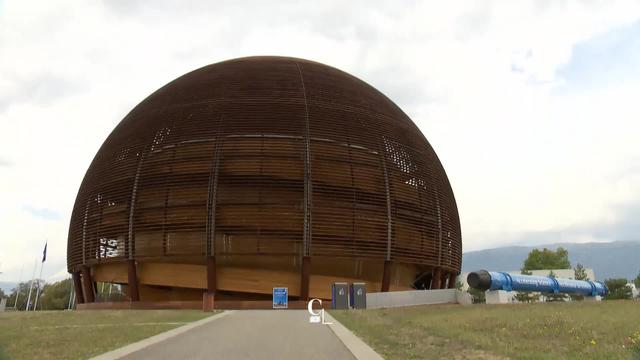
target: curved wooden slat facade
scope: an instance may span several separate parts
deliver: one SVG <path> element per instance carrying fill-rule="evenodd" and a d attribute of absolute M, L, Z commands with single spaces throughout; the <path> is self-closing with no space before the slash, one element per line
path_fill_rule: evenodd
<path fill-rule="evenodd" d="M 111 133 L 91 163 L 78 193 L 71 220 L 68 242 L 68 271 L 77 273 L 87 266 L 94 280 L 131 284 L 133 299 L 178 299 L 198 297 L 204 289 L 247 298 L 270 293 L 271 286 L 289 286 L 292 296 L 327 298 L 329 283 L 341 279 L 367 282 L 369 291 L 409 289 L 415 279 L 428 274 L 430 287 L 442 287 L 461 270 L 461 237 L 459 219 L 453 192 L 443 168 L 431 146 L 413 122 L 394 103 L 367 83 L 334 68 L 306 60 L 278 57 L 250 57 L 221 62 L 195 70 L 162 87 L 136 106 Z"/>

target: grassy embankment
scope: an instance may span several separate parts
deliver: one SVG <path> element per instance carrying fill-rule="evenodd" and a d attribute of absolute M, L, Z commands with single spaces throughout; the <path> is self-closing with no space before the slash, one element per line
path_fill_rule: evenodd
<path fill-rule="evenodd" d="M 583 302 L 469 306 L 449 305 L 438 305 L 359 311 L 331 311 L 332 315 L 369 344 L 379 353 L 388 359 L 437 359 L 441 358 L 462 359 L 629 359 L 640 358 L 640 301 L 606 301 L 599 303 L 587 303 Z"/>
<path fill-rule="evenodd" d="M 120 311 L 100 310 L 98 311 L 49 311 L 0 313 L 0 359 L 75 359 L 88 358 L 140 340 L 213 314 L 200 311 L 182 310 L 146 310 L 142 311 L 130 310 Z"/>

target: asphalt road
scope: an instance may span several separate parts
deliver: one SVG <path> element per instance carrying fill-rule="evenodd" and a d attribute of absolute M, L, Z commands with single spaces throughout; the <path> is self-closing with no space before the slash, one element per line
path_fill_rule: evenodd
<path fill-rule="evenodd" d="M 309 323 L 309 313 L 305 310 L 246 310 L 236 312 L 130 354 L 122 359 L 292 359 L 355 359 L 351 353 L 335 335 L 327 325 Z"/>

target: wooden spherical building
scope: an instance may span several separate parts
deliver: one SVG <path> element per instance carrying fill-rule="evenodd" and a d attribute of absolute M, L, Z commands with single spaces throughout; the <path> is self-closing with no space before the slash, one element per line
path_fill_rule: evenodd
<path fill-rule="evenodd" d="M 452 286 L 461 266 L 461 233 L 455 199 L 443 167 L 431 146 L 413 122 L 390 100 L 365 82 L 334 68 L 311 61 L 282 57 L 247 57 L 210 65 L 186 74 L 158 90 L 133 109 L 110 134 L 91 163 L 80 188 L 72 215 L 68 240 L 68 267 L 85 302 L 93 302 L 94 281 L 127 284 L 130 299 L 151 301 L 200 299 L 206 290 L 221 298 L 242 299 L 268 298 L 274 286 L 287 286 L 292 298 L 330 298 L 330 286 L 334 281 L 365 282 L 369 292 Z"/>

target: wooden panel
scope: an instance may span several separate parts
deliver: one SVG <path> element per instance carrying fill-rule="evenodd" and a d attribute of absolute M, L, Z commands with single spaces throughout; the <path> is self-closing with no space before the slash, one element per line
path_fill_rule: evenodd
<path fill-rule="evenodd" d="M 141 284 L 150 285 L 172 286 L 190 288 L 206 289 L 206 265 L 200 265 L 180 264 L 158 263 L 139 263 L 138 268 L 139 280 Z"/>
<path fill-rule="evenodd" d="M 176 287 L 176 289 L 164 288 L 151 288 L 143 291 L 141 286 L 141 301 L 191 299 L 197 292 L 186 292 L 181 296 L 179 288 L 199 289 L 200 293 L 207 288 L 206 277 L 206 265 L 163 263 L 143 263 L 138 263 L 138 275 L 140 284 L 170 287 Z M 381 287 L 382 262 L 364 261 L 360 266 L 351 259 L 331 259 L 323 261 L 312 259 L 309 286 L 309 298 L 331 299 L 331 287 L 334 282 L 366 282 L 367 292 L 379 292 Z M 218 263 L 217 272 L 217 290 L 242 293 L 272 294 L 272 287 L 280 286 L 287 287 L 291 296 L 300 296 L 300 271 L 281 271 L 255 268 L 222 266 Z M 113 282 L 127 284 L 126 263 L 102 264 L 93 268 L 97 281 Z M 392 276 L 391 291 L 412 290 L 408 285 L 415 277 L 415 269 L 412 265 L 396 264 Z M 352 276 L 339 276 L 339 272 L 352 274 Z"/>
<path fill-rule="evenodd" d="M 161 287 L 155 286 L 143 285 L 139 287 L 140 295 L 140 300 L 146 302 L 188 301 L 201 301 L 204 290 L 199 289 L 168 287 Z"/>
<path fill-rule="evenodd" d="M 271 294 L 273 287 L 287 287 L 290 296 L 299 296 L 300 292 L 300 273 L 269 270 L 224 267 L 218 269 L 218 290 Z"/>
<path fill-rule="evenodd" d="M 128 283 L 127 272 L 127 262 L 115 262 L 111 263 L 100 264 L 92 266 L 92 269 L 94 280 L 100 282 L 117 283 L 124 284 Z"/>

